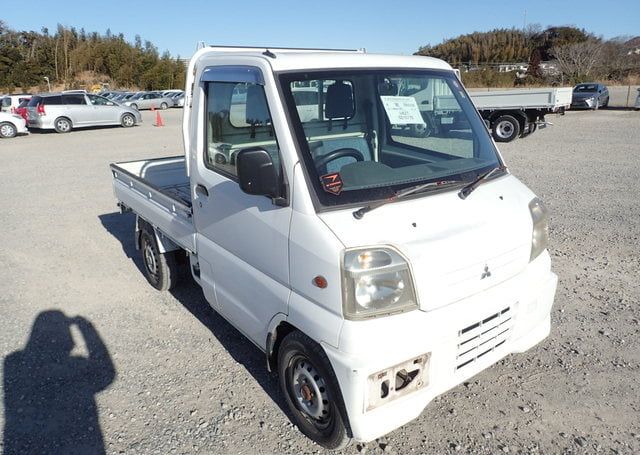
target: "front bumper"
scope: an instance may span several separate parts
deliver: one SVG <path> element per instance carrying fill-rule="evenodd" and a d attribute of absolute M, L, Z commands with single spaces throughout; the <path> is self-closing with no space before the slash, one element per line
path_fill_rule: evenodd
<path fill-rule="evenodd" d="M 327 345 L 323 346 L 331 362 L 341 388 L 353 436 L 358 441 L 371 441 L 403 425 L 417 417 L 432 399 L 480 372 L 510 353 L 526 351 L 546 337 L 550 330 L 550 312 L 557 284 L 557 276 L 551 272 L 549 255 L 546 251 L 530 264 L 524 272 L 481 293 L 429 312 L 416 311 L 375 320 L 354 322 L 346 321 L 341 332 L 339 350 Z M 372 408 L 371 402 L 381 397 L 371 397 L 371 375 L 425 354 L 428 356 L 428 365 L 425 369 L 425 381 L 416 390 Z M 495 321 L 507 321 L 500 329 L 501 337 L 488 342 L 477 351 L 478 356 L 468 354 L 468 345 L 461 347 L 462 332 L 466 330 L 479 330 L 475 324 L 500 315 Z"/>
<path fill-rule="evenodd" d="M 587 99 L 573 99 L 570 108 L 573 109 L 593 109 L 596 103 L 594 98 L 589 98 Z"/>

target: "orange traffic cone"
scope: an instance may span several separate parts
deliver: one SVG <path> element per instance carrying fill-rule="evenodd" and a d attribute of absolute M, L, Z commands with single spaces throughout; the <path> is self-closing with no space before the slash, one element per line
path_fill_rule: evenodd
<path fill-rule="evenodd" d="M 159 110 L 157 110 L 156 113 L 156 120 L 154 124 L 153 125 L 157 127 L 163 127 L 164 125 L 164 123 Z"/>

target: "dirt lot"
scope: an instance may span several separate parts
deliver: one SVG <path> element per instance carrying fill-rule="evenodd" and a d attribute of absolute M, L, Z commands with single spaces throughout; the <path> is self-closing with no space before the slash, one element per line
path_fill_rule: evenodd
<path fill-rule="evenodd" d="M 133 241 L 133 217 L 116 213 L 108 166 L 110 162 L 181 153 L 180 111 L 164 112 L 166 128 L 153 128 L 151 112 L 144 112 L 145 124 L 133 129 L 111 128 L 77 131 L 67 135 L 39 134 L 0 141 L 0 284 L 0 353 L 4 359 L 0 425 L 5 429 L 1 452 L 13 455 L 16 440 L 30 438 L 34 453 L 44 453 L 46 442 L 57 447 L 51 453 L 181 454 L 186 453 L 296 453 L 324 452 L 301 435 L 290 423 L 278 394 L 276 378 L 265 371 L 262 354 L 222 319 L 210 311 L 199 289 L 191 282 L 169 294 L 158 293 L 145 282 Z M 544 199 L 552 212 L 551 252 L 560 281 L 553 313 L 551 337 L 529 352 L 510 357 L 434 401 L 417 420 L 377 441 L 348 447 L 347 453 L 640 453 L 640 315 L 638 310 L 640 258 L 640 113 L 620 110 L 573 112 L 551 120 L 556 125 L 500 148 L 511 170 Z M 54 438 L 44 441 L 41 431 L 44 426 Z"/>

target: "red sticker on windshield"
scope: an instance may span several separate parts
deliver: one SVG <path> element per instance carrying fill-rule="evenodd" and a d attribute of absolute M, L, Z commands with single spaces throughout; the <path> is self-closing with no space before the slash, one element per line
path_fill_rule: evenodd
<path fill-rule="evenodd" d="M 340 174 L 338 172 L 334 173 L 326 174 L 320 177 L 323 187 L 325 191 L 338 196 L 341 192 L 343 187 L 343 183 L 341 179 Z"/>

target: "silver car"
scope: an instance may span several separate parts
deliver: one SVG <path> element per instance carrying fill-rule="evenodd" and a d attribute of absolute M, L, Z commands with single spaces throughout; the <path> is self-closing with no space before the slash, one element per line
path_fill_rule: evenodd
<path fill-rule="evenodd" d="M 606 108 L 609 103 L 609 93 L 608 89 L 605 85 L 597 83 L 583 83 L 575 86 L 573 90 L 571 106 L 571 109 L 589 109 L 596 110 L 600 108 Z"/>
<path fill-rule="evenodd" d="M 172 106 L 173 106 L 173 100 L 168 97 L 162 96 L 162 94 L 157 92 L 141 92 L 130 98 L 122 104 L 138 110 L 155 108 L 164 110 Z"/>
<path fill-rule="evenodd" d="M 78 93 L 48 93 L 33 96 L 27 106 L 27 119 L 29 128 L 46 129 L 52 129 L 59 133 L 66 133 L 75 128 L 109 125 L 120 125 L 124 127 L 131 127 L 142 122 L 141 114 L 136 110 L 122 105 L 98 95 Z"/>

